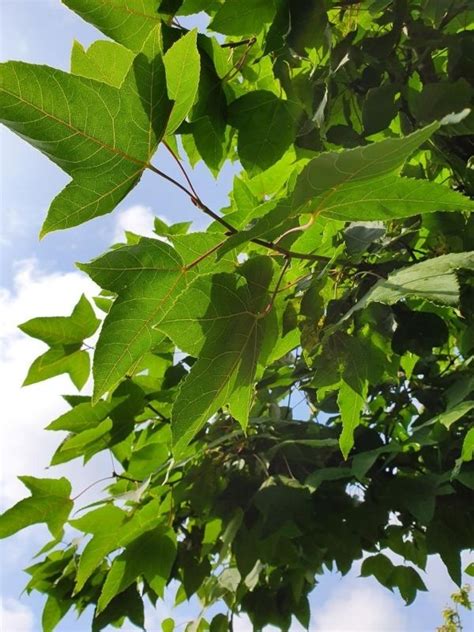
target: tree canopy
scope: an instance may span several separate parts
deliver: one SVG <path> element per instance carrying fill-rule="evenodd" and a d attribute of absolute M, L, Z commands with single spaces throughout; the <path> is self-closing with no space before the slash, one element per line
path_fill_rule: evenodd
<path fill-rule="evenodd" d="M 0 535 L 5 538 L 32 524 L 46 523 L 52 537 L 29 570 L 28 590 L 44 593 L 43 631 L 51 632 L 70 609 L 95 608 L 93 631 L 129 620 L 143 629 L 145 601 L 156 604 L 171 581 L 177 582 L 177 604 L 197 593 L 204 611 L 187 631 L 231 631 L 233 614 L 247 613 L 256 631 L 270 624 L 289 631 L 293 617 L 308 628 L 310 619 L 309 595 L 323 572 L 334 568 L 344 574 L 362 558 L 362 576 L 371 576 L 410 603 L 425 586 L 420 575 L 429 555 L 439 554 L 453 580 L 461 586 L 461 552 L 474 544 L 474 373 L 474 263 L 473 192 L 474 11 L 467 0 L 68 0 L 63 3 L 106 36 L 86 48 L 74 42 L 70 72 L 17 61 L 1 64 L 0 120 L 65 171 L 72 179 L 51 203 L 40 235 L 70 228 L 112 211 L 149 170 L 210 219 L 206 231 L 193 231 L 190 222 L 155 221 L 155 239 L 132 234 L 93 261 L 77 264 L 102 290 L 92 304 L 82 295 L 70 316 L 34 318 L 19 327 L 49 347 L 29 368 L 25 385 L 67 373 L 79 391 L 93 372 L 93 395 L 63 395 L 71 409 L 50 423 L 46 430 L 66 432 L 50 462 L 55 465 L 109 451 L 115 464 L 102 499 L 88 507 L 83 496 L 72 498 L 68 479 L 20 477 L 31 494 L 0 516 Z M 240 165 L 225 209 L 208 208 L 205 191 L 196 191 L 185 166 L 202 160 L 217 178 L 227 160 Z M 177 172 L 165 173 L 151 160 L 160 143 L 172 154 Z M 223 611 L 208 621 L 205 609 L 217 602 Z M 195 16 L 196 29 L 183 28 L 182 16 Z M 99 331 L 94 351 L 84 342 Z M 173 620 L 165 620 L 163 632 L 173 631 Z M 166 201 L 157 201 L 157 211 L 166 212 Z"/>

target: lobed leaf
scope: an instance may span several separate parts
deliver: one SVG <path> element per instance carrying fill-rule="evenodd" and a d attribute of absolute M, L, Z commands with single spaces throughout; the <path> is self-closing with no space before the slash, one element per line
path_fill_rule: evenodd
<path fill-rule="evenodd" d="M 0 516 L 0 538 L 5 538 L 33 524 L 46 523 L 53 537 L 59 537 L 62 532 L 62 528 L 68 517 L 73 506 L 73 502 L 70 498 L 71 486 L 67 478 L 53 479 L 41 479 L 28 476 L 18 477 L 31 493 L 30 497 L 20 501 Z"/>
<path fill-rule="evenodd" d="M 18 62 L 8 62 L 2 65 L 0 92 L 0 120 L 11 129 L 45 154 L 72 177 L 72 181 L 53 201 L 40 235 L 74 226 L 111 211 L 139 180 L 164 133 L 170 109 L 166 93 L 166 84 L 163 63 L 159 54 L 159 30 L 150 34 L 147 44 L 152 53 L 149 60 L 143 52 L 137 56 L 120 89 L 113 86 L 51 68 Z"/>
<path fill-rule="evenodd" d="M 270 318 L 265 311 L 270 299 L 266 291 L 272 277 L 272 261 L 264 256 L 248 261 L 243 271 L 246 281 L 236 282 L 235 276 L 227 274 L 217 274 L 210 278 L 199 278 L 191 289 L 159 325 L 159 329 L 168 335 L 181 349 L 200 356 L 181 387 L 173 407 L 172 427 L 175 454 L 187 445 L 198 431 L 220 407 L 228 404 L 232 414 L 245 429 L 253 395 L 253 385 L 257 364 Z"/>

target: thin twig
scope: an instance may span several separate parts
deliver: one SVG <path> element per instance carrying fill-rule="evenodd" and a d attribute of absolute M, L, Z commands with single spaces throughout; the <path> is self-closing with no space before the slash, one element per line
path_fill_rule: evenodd
<path fill-rule="evenodd" d="M 254 44 L 256 40 L 255 36 L 254 37 L 249 38 L 234 42 L 228 42 L 221 44 L 222 49 L 223 48 L 235 48 L 244 45 Z"/>
<path fill-rule="evenodd" d="M 89 485 L 78 494 L 70 500 L 74 501 L 73 502 L 75 501 L 85 493 L 91 489 L 91 488 L 100 483 L 110 479 L 114 478 L 113 474 L 112 476 L 108 476 L 100 479 L 94 482 Z"/>
<path fill-rule="evenodd" d="M 199 197 L 191 181 L 191 180 L 182 164 L 179 158 L 171 147 L 167 142 L 163 140 L 163 144 L 172 156 L 179 168 L 183 174 L 190 188 L 196 199 L 200 198 Z"/>

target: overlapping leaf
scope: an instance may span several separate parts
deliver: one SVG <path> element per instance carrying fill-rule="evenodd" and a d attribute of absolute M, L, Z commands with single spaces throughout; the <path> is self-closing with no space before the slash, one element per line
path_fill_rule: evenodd
<path fill-rule="evenodd" d="M 309 162 L 298 177 L 293 193 L 288 199 L 280 201 L 273 210 L 259 219 L 252 228 L 231 237 L 221 253 L 248 240 L 268 235 L 278 235 L 287 220 L 300 214 L 309 214 L 314 218 L 323 216 L 338 220 L 357 221 L 390 220 L 435 211 L 472 210 L 474 204 L 464 196 L 445 187 L 431 182 L 401 178 L 395 174 L 414 150 L 424 143 L 441 125 L 436 122 L 404 138 L 383 140 L 369 145 L 339 152 L 329 152 L 321 154 Z"/>
<path fill-rule="evenodd" d="M 122 554 L 115 558 L 102 589 L 98 604 L 98 611 L 103 610 L 117 594 L 121 593 L 140 576 L 144 577 L 157 595 L 162 596 L 164 588 L 169 576 L 176 554 L 176 536 L 172 529 L 159 528 L 145 533 L 133 541 Z"/>
<path fill-rule="evenodd" d="M 238 150 L 239 158 L 246 170 L 251 171 L 255 169 L 265 170 L 278 161 L 293 142 L 295 137 L 298 117 L 300 113 L 300 108 L 297 103 L 282 99 L 270 92 L 262 90 L 244 95 L 232 103 L 229 108 L 229 122 L 239 130 L 238 141 Z"/>
<path fill-rule="evenodd" d="M 155 29 L 147 41 L 147 50 L 153 51 L 148 58 L 142 53 L 138 55 L 120 88 L 63 72 L 52 68 L 17 62 L 6 62 L 2 67 L 0 94 L 0 120 L 44 153 L 72 177 L 72 182 L 53 200 L 41 234 L 73 226 L 111 211 L 139 180 L 164 132 L 170 109 L 166 91 L 165 73 L 159 51 L 159 29 Z"/>
<path fill-rule="evenodd" d="M 119 294 L 110 312 L 106 317 L 94 356 L 94 398 L 98 399 L 104 393 L 111 390 L 163 336 L 156 328 L 172 307 L 180 303 L 180 296 L 198 272 L 199 267 L 186 267 L 223 240 L 219 235 L 208 234 L 200 239 L 196 235 L 176 237 L 176 241 L 188 245 L 183 247 L 184 261 L 179 252 L 167 244 L 154 239 L 142 239 L 137 245 L 124 247 L 110 252 L 88 264 L 80 265 L 101 287 Z"/>
<path fill-rule="evenodd" d="M 186 271 L 181 257 L 168 245 L 157 240 L 143 239 L 139 244 L 114 250 L 91 262 L 80 266 L 84 270 L 103 288 L 117 293 L 118 297 L 106 318 L 96 349 L 94 359 L 94 396 L 95 400 L 118 384 L 125 374 L 134 367 L 143 355 L 163 337 L 154 327 L 160 321 L 175 302 L 188 283 Z"/>
<path fill-rule="evenodd" d="M 220 407 L 229 404 L 231 413 L 245 429 L 253 395 L 253 385 L 258 359 L 261 352 L 269 317 L 266 312 L 270 300 L 267 290 L 273 274 L 271 260 L 263 257 L 250 260 L 243 271 L 246 280 L 238 281 L 233 275 L 221 274 L 215 275 L 211 279 L 199 279 L 158 327 L 173 339 L 179 348 L 200 356 L 181 388 L 173 408 L 172 429 L 176 453 L 184 448 L 196 433 Z"/>
<path fill-rule="evenodd" d="M 90 368 L 90 360 L 88 352 L 80 348 L 80 344 L 70 345 L 53 347 L 37 358 L 32 364 L 23 383 L 23 386 L 31 385 L 65 373 L 69 374 L 71 380 L 79 391 L 83 388 L 89 376 Z"/>

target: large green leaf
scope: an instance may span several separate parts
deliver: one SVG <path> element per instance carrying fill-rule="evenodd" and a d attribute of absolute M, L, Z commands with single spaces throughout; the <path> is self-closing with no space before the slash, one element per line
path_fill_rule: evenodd
<path fill-rule="evenodd" d="M 221 254 L 249 240 L 265 236 L 273 238 L 282 233 L 287 221 L 301 214 L 310 214 L 314 220 L 321 216 L 344 221 L 359 221 L 390 220 L 435 211 L 471 210 L 474 205 L 467 197 L 446 187 L 431 182 L 398 177 L 395 172 L 400 169 L 408 157 L 440 127 L 440 123 L 436 122 L 406 137 L 381 141 L 365 146 L 339 152 L 329 152 L 321 154 L 309 162 L 297 178 L 295 189 L 289 198 L 279 201 L 275 208 L 256 221 L 251 228 L 230 237 Z"/>
<path fill-rule="evenodd" d="M 244 268 L 244 277 L 238 282 L 234 275 L 218 274 L 213 276 L 211 281 L 201 278 L 194 284 L 193 291 L 186 294 L 158 327 L 173 339 L 179 348 L 200 355 L 183 384 L 173 407 L 172 430 L 176 453 L 183 449 L 198 431 L 218 409 L 227 404 L 232 414 L 245 429 L 253 395 L 253 382 L 269 316 L 265 312 L 270 300 L 267 291 L 273 272 L 271 260 L 265 256 L 248 261 Z"/>
<path fill-rule="evenodd" d="M 142 239 L 139 244 L 114 250 L 88 264 L 79 265 L 95 281 L 105 289 L 119 294 L 104 322 L 94 355 L 94 401 L 113 388 L 144 354 L 158 342 L 163 336 L 154 328 L 174 304 L 188 283 L 188 273 L 179 254 L 167 244 L 154 239 Z"/>
<path fill-rule="evenodd" d="M 169 97 L 174 103 L 166 129 L 167 134 L 173 133 L 184 120 L 192 108 L 198 92 L 200 73 L 200 59 L 197 47 L 197 31 L 194 29 L 179 39 L 166 53 L 164 57 L 168 92 Z"/>
<path fill-rule="evenodd" d="M 61 345 L 71 345 L 79 343 L 93 335 L 101 322 L 95 316 L 94 310 L 83 294 L 69 317 L 40 317 L 34 318 L 18 326 L 25 334 L 43 341 L 50 346 Z"/>
<path fill-rule="evenodd" d="M 238 139 L 238 150 L 239 158 L 246 170 L 250 171 L 255 168 L 265 170 L 279 160 L 294 140 L 300 108 L 298 104 L 291 101 L 281 99 L 271 92 L 263 90 L 247 93 L 229 105 L 229 122 L 239 130 Z"/>
<path fill-rule="evenodd" d="M 62 0 L 64 4 L 79 15 L 86 21 L 95 26 L 112 39 L 135 52 L 141 51 L 144 43 L 152 31 L 160 26 L 161 19 L 157 11 L 157 0 Z"/>
<path fill-rule="evenodd" d="M 171 105 L 167 99 L 164 67 L 159 52 L 159 29 L 151 33 L 147 45 L 153 52 L 149 60 L 145 54 L 138 54 L 120 89 L 48 67 L 9 61 L 2 65 L 0 96 L 0 120 L 10 128 L 44 153 L 72 177 L 72 181 L 53 201 L 42 229 L 42 235 L 52 231 L 73 226 L 111 211 L 139 180 L 164 133 Z"/>
<path fill-rule="evenodd" d="M 67 478 L 53 479 L 41 479 L 23 475 L 20 479 L 31 492 L 31 497 L 20 501 L 0 516 L 0 538 L 5 538 L 28 526 L 39 523 L 46 523 L 52 535 L 58 538 L 61 534 L 63 525 L 66 521 L 73 506 L 73 502 L 70 498 L 71 486 Z"/>
<path fill-rule="evenodd" d="M 389 275 L 388 279 L 378 283 L 362 301 L 365 305 L 371 302 L 379 302 L 389 304 L 393 304 L 400 300 L 412 297 L 423 298 L 440 304 L 451 305 L 459 305 L 460 293 L 456 271 L 462 269 L 474 271 L 474 252 L 462 252 L 443 255 L 408 267 Z"/>
<path fill-rule="evenodd" d="M 94 402 L 107 391 L 112 389 L 163 336 L 156 328 L 173 305 L 181 305 L 180 296 L 197 274 L 207 269 L 212 259 L 203 259 L 202 265 L 191 265 L 202 255 L 210 251 L 223 240 L 221 236 L 209 234 L 201 236 L 195 234 L 172 237 L 177 246 L 176 250 L 167 244 L 158 240 L 143 238 L 138 244 L 114 250 L 88 264 L 80 265 L 101 287 L 119 294 L 104 322 L 94 355 Z"/>
<path fill-rule="evenodd" d="M 98 611 L 103 610 L 115 596 L 123 591 L 134 581 L 141 576 L 145 578 L 157 595 L 162 596 L 167 581 L 176 555 L 176 536 L 171 529 L 158 528 L 145 533 L 133 541 L 122 554 L 115 558 L 105 580 L 98 603 Z"/>

